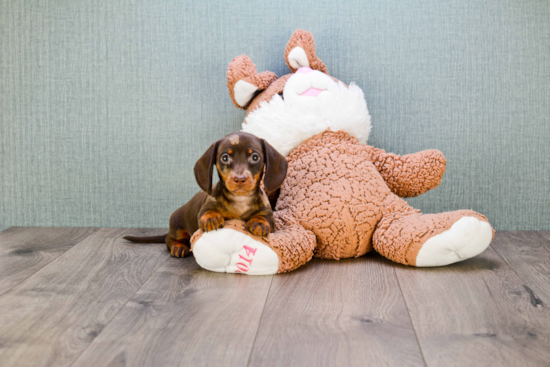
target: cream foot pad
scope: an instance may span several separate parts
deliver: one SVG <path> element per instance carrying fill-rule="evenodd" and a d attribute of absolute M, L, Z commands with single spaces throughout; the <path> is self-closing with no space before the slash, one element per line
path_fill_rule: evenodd
<path fill-rule="evenodd" d="M 279 266 L 279 260 L 277 255 L 270 247 L 246 234 L 229 228 L 224 228 L 202 234 L 198 240 L 193 244 L 193 253 L 197 263 L 203 268 L 215 272 L 238 273 L 253 275 L 268 275 L 277 273 Z"/>
<path fill-rule="evenodd" d="M 416 267 L 430 267 L 447 265 L 473 257 L 484 251 L 489 245 L 492 239 L 493 234 L 490 224 L 473 217 L 463 217 L 453 224 L 451 228 L 427 240 L 420 249 L 416 258 Z"/>

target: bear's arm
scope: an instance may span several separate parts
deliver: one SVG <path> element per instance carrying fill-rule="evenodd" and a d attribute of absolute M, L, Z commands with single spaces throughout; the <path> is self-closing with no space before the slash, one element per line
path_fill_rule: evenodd
<path fill-rule="evenodd" d="M 438 186 L 444 174 L 446 165 L 446 159 L 440 151 L 436 150 L 427 150 L 402 156 L 391 153 L 386 153 L 384 150 L 371 147 L 371 155 L 372 161 L 392 192 L 401 197 L 414 197 L 426 192 Z"/>

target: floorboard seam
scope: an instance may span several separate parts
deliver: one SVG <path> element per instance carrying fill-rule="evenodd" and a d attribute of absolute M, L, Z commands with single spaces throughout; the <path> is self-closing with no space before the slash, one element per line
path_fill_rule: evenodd
<path fill-rule="evenodd" d="M 78 355 L 70 364 L 69 366 L 73 366 L 78 360 L 83 353 L 87 350 L 97 337 L 99 337 L 101 334 L 110 323 L 124 308 L 127 304 L 136 294 L 151 278 L 158 270 L 163 264 L 164 266 L 164 262 L 160 262 L 160 263 L 150 275 L 138 288 L 127 300 L 113 316 L 104 326 L 103 328 L 90 342 Z M 164 258 L 163 261 L 165 260 Z"/>
<path fill-rule="evenodd" d="M 269 287 L 263 307 L 257 329 L 255 333 L 254 338 L 252 345 L 246 365 L 246 367 L 248 367 L 254 350 L 255 344 L 260 327 L 262 322 L 263 316 L 267 302 L 269 298 L 271 288 L 273 280 L 274 275 L 272 275 Z"/>
<path fill-rule="evenodd" d="M 512 266 L 507 260 L 507 259 L 500 254 L 496 247 L 494 247 L 494 243 L 491 243 L 489 247 L 497 254 L 510 269 L 519 277 L 519 279 L 523 281 L 523 280 L 515 270 Z"/>
<path fill-rule="evenodd" d="M 97 232 L 97 230 L 96 230 L 71 247 L 69 248 L 52 259 L 47 263 L 39 269 L 38 269 L 27 277 L 23 279 L 19 282 L 3 292 L 4 293 L 0 293 L 0 298 L 7 294 L 11 290 L 27 280 L 45 268 L 54 261 L 58 258 L 66 253 L 73 248 L 77 246 L 84 241 Z M 13 228 L 15 227 L 11 227 L 9 228 Z"/>
<path fill-rule="evenodd" d="M 404 292 L 403 293 L 402 287 L 400 283 L 399 278 L 396 271 L 394 266 L 393 271 L 396 279 L 406 308 L 408 317 L 415 336 L 415 338 L 425 366 L 427 367 L 428 365 L 424 356 L 422 348 L 417 335 L 416 329 L 413 322 L 407 303 Z"/>

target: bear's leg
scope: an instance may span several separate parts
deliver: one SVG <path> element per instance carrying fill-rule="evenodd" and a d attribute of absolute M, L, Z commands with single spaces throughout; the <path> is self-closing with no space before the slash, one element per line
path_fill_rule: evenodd
<path fill-rule="evenodd" d="M 284 211 L 275 213 L 276 231 L 265 238 L 252 235 L 245 229 L 244 221 L 232 220 L 226 222 L 224 228 L 209 232 L 204 234 L 199 230 L 191 239 L 193 254 L 198 264 L 205 269 L 216 272 L 237 273 L 252 275 L 267 275 L 291 271 L 304 264 L 312 258 L 316 242 L 315 235 L 284 215 Z"/>
<path fill-rule="evenodd" d="M 391 213 L 384 217 L 378 224 L 373 236 L 373 245 L 375 250 L 392 261 L 407 265 L 422 267 L 430 267 L 447 265 L 473 257 L 484 251 L 489 245 L 493 237 L 494 231 L 484 216 L 471 210 L 460 210 L 456 211 L 434 214 L 422 214 L 418 212 L 413 212 L 406 215 Z"/>
<path fill-rule="evenodd" d="M 254 275 L 267 275 L 277 273 L 279 266 L 279 260 L 277 254 L 268 246 L 262 241 L 255 239 L 239 228 L 233 228 L 228 224 L 224 228 L 204 233 L 193 243 L 192 252 L 198 264 L 204 269 L 216 272 L 239 273 Z"/>

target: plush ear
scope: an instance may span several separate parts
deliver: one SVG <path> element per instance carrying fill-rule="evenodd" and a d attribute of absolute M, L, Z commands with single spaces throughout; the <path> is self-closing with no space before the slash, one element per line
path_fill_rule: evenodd
<path fill-rule="evenodd" d="M 328 74 L 328 71 L 325 65 L 317 56 L 315 52 L 315 43 L 311 33 L 303 30 L 297 30 L 292 35 L 285 49 L 285 59 L 289 68 L 294 72 L 301 67 L 308 67 L 322 72 Z"/>
<path fill-rule="evenodd" d="M 268 143 L 265 140 L 261 139 L 266 167 L 265 170 L 264 181 L 264 185 L 266 192 L 270 193 L 278 189 L 282 184 L 286 176 L 287 172 L 287 163 L 286 158 L 282 155 L 274 148 Z"/>
<path fill-rule="evenodd" d="M 217 155 L 217 149 L 220 141 L 213 143 L 210 147 L 196 163 L 194 168 L 194 172 L 196 180 L 201 189 L 209 195 L 213 194 L 212 193 L 212 186 L 213 170 L 215 163 Z"/>
<path fill-rule="evenodd" d="M 227 72 L 227 83 L 230 97 L 237 108 L 246 109 L 256 92 L 267 88 L 277 77 L 274 73 L 267 71 L 258 74 L 255 66 L 249 57 L 245 55 L 241 55 L 237 57 L 229 64 Z"/>

